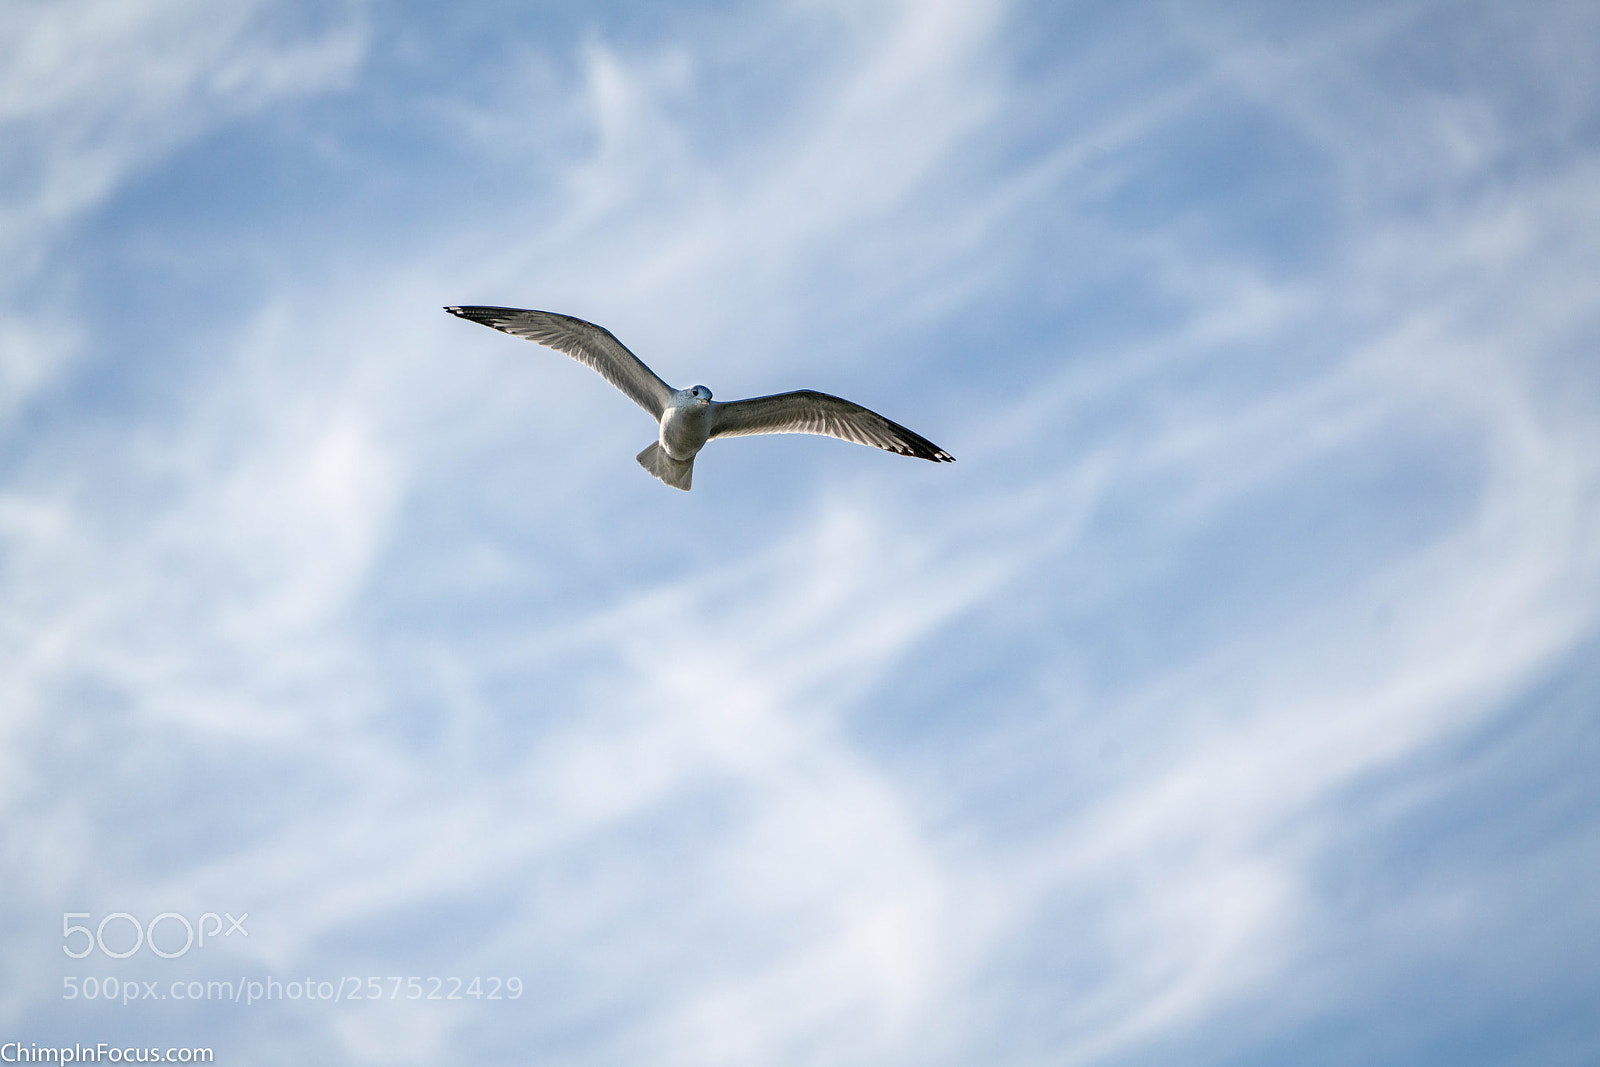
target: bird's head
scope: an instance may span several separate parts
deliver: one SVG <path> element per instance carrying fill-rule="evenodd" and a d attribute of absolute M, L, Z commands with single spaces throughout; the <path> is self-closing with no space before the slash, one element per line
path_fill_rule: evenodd
<path fill-rule="evenodd" d="M 706 387 L 702 385 L 697 385 L 688 390 L 689 398 L 704 403 L 710 402 L 713 393 Z"/>

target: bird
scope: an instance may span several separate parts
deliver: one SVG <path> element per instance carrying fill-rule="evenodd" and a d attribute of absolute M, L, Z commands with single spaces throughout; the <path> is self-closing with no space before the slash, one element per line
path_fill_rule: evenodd
<path fill-rule="evenodd" d="M 670 387 L 605 328 L 585 320 L 553 312 L 493 306 L 448 306 L 443 309 L 454 315 L 554 349 L 591 368 L 658 421 L 658 438 L 635 457 L 644 469 L 668 486 L 690 491 L 695 457 L 710 440 L 723 437 L 780 433 L 802 433 L 828 436 L 934 462 L 953 462 L 955 457 L 920 435 L 860 405 L 823 392 L 800 390 L 729 402 L 713 401 L 711 390 L 701 384 L 681 390 Z"/>

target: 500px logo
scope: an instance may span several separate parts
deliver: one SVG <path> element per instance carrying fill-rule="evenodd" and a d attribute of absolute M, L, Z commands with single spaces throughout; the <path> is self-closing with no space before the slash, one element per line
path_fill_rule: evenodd
<path fill-rule="evenodd" d="M 192 947 L 205 948 L 207 936 L 215 939 L 218 933 L 227 938 L 237 932 L 248 938 L 244 923 L 249 916 L 247 912 L 236 918 L 229 913 L 205 912 L 194 924 L 182 914 L 169 911 L 158 914 L 145 925 L 128 912 L 115 912 L 104 916 L 92 931 L 88 926 L 73 924 L 73 919 L 92 919 L 92 913 L 63 913 L 64 954 L 75 959 L 84 958 L 97 948 L 106 956 L 115 959 L 129 958 L 145 944 L 157 956 L 168 959 L 184 956 Z M 132 946 L 120 950 L 106 946 L 107 927 L 114 922 L 113 943 L 127 939 L 117 937 L 124 923 L 132 929 Z M 182 946 L 168 951 L 157 944 L 156 932 L 165 923 L 163 938 L 170 948 L 176 941 L 175 926 L 184 930 Z M 83 935 L 81 951 L 74 951 L 72 940 L 75 934 Z M 224 930 L 224 917 L 228 924 Z"/>

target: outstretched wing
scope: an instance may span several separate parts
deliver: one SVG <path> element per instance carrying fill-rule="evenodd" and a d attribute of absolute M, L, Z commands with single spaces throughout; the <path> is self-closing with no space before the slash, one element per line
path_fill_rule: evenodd
<path fill-rule="evenodd" d="M 935 462 L 954 462 L 954 457 L 918 434 L 862 406 L 832 395 L 809 390 L 802 390 L 727 403 L 713 402 L 711 437 L 782 433 L 805 433 L 829 436 Z"/>
<path fill-rule="evenodd" d="M 597 371 L 609 382 L 658 420 L 670 404 L 673 390 L 607 330 L 585 320 L 550 312 L 490 306 L 451 306 L 444 309 L 458 316 L 552 348 Z"/>

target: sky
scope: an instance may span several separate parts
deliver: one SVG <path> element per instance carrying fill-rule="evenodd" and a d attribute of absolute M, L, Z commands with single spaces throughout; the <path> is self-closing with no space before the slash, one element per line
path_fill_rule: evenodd
<path fill-rule="evenodd" d="M 1225 3 L 806 0 L 768 4 L 11 0 L 0 23 L 0 1043 L 214 1050 L 215 1063 L 693 1065 L 1580 1065 L 1600 1060 L 1600 537 L 1600 10 L 1585 2 Z M 808 387 L 852 398 L 936 441 L 959 461 L 934 465 L 815 436 L 735 438 L 703 452 L 691 494 L 665 488 L 633 462 L 655 428 L 597 375 L 558 354 L 443 313 L 453 303 L 545 308 L 602 323 L 675 387 L 706 383 L 722 400 Z"/>

